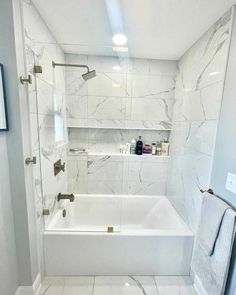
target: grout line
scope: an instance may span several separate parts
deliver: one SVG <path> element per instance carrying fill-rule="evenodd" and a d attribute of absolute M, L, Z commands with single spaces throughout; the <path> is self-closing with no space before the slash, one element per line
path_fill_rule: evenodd
<path fill-rule="evenodd" d="M 154 281 L 155 283 L 157 294 L 158 295 L 159 295 L 159 292 L 156 280 L 155 276 L 153 276 Z"/>
<path fill-rule="evenodd" d="M 94 276 L 93 282 L 92 295 L 94 294 L 95 284 L 95 280 L 96 276 Z"/>

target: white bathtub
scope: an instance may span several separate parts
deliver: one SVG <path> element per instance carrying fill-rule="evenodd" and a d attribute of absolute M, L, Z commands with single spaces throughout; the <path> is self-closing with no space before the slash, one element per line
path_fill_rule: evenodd
<path fill-rule="evenodd" d="M 51 275 L 189 275 L 193 243 L 193 235 L 179 216 L 166 197 L 162 196 L 125 196 L 103 195 L 75 195 L 75 202 L 71 203 L 67 202 L 62 205 L 62 209 L 57 212 L 44 233 L 46 274 Z M 107 233 L 107 227 L 113 227 L 114 233 Z M 68 212 L 64 219 L 62 214 L 63 208 Z"/>

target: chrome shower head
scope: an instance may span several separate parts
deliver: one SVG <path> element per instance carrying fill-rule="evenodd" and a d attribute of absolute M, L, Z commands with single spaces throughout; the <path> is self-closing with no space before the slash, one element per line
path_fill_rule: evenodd
<path fill-rule="evenodd" d="M 96 71 L 94 70 L 90 71 L 86 72 L 88 73 L 82 74 L 83 79 L 86 81 L 95 77 L 96 77 Z"/>

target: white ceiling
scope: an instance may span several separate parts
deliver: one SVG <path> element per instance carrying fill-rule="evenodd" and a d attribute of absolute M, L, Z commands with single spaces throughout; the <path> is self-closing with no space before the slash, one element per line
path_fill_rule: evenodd
<path fill-rule="evenodd" d="M 114 15 L 118 15 L 123 22 L 123 29 L 128 37 L 129 57 L 167 59 L 175 60 L 179 59 L 188 48 L 232 5 L 236 3 L 236 0 L 49 0 L 33 0 L 36 7 L 57 40 L 62 46 L 66 53 L 74 53 L 100 55 L 114 55 L 112 48 L 112 36 L 114 31 L 115 19 L 111 12 L 108 13 L 107 4 L 112 4 Z M 120 7 L 120 11 L 116 6 L 118 3 Z"/>

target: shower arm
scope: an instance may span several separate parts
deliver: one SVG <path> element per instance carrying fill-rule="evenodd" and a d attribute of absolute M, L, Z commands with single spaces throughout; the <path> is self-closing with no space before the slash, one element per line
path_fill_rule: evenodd
<path fill-rule="evenodd" d="M 55 69 L 56 66 L 67 67 L 75 67 L 82 68 L 86 68 L 88 73 L 89 73 L 89 67 L 86 65 L 71 64 L 56 63 L 53 61 L 52 60 L 52 65 Z"/>

